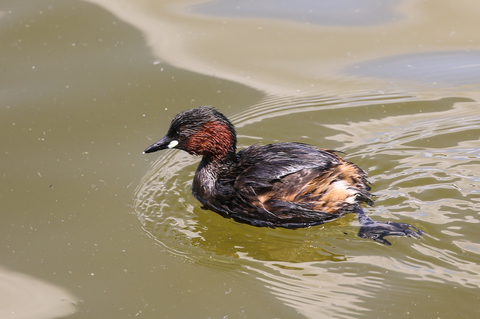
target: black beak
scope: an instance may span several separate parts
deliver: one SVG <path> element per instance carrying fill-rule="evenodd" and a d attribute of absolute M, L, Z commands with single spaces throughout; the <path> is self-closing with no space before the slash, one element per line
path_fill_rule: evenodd
<path fill-rule="evenodd" d="M 163 138 L 146 148 L 143 153 L 145 154 L 148 153 L 152 153 L 161 150 L 172 148 L 177 145 L 176 141 L 167 136 L 164 136 Z"/>

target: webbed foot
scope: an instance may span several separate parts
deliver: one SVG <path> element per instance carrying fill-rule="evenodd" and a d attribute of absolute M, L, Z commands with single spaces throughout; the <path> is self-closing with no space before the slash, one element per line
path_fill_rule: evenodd
<path fill-rule="evenodd" d="M 409 224 L 405 223 L 398 223 L 389 221 L 387 222 L 381 222 L 375 221 L 366 216 L 363 211 L 358 213 L 361 226 L 359 231 L 358 236 L 364 238 L 372 239 L 377 242 L 387 245 L 391 245 L 392 244 L 383 237 L 390 236 L 404 236 L 416 238 L 420 238 L 424 233 L 424 231 L 420 230 L 413 226 Z"/>

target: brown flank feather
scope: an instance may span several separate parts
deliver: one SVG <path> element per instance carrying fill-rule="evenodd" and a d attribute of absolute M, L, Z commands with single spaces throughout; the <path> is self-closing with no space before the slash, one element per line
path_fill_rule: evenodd
<path fill-rule="evenodd" d="M 340 215 L 350 208 L 356 205 L 355 200 L 363 201 L 370 203 L 368 192 L 370 188 L 367 184 L 366 173 L 356 165 L 337 156 L 334 151 L 328 150 L 323 150 L 335 155 L 341 163 L 325 171 L 306 169 L 286 176 L 275 182 L 269 191 L 258 196 L 259 204 L 264 208 L 269 210 L 269 202 L 278 201 L 290 202 L 300 204 L 313 210 L 321 211 L 336 215 Z"/>

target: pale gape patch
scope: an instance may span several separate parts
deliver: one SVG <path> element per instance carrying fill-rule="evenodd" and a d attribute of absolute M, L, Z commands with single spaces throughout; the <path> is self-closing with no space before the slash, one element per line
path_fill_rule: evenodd
<path fill-rule="evenodd" d="M 170 149 L 173 148 L 178 145 L 179 142 L 176 140 L 172 140 L 168 145 L 167 147 Z"/>

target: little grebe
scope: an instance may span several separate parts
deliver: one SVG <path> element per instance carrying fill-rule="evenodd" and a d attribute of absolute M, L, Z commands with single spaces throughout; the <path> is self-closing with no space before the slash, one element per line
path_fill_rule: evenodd
<path fill-rule="evenodd" d="M 424 232 L 408 224 L 389 222 L 384 223 L 374 221 L 364 214 L 360 203 L 373 204 L 367 179 L 366 173 L 356 165 L 339 157 L 334 150 L 318 149 L 302 143 L 276 143 L 263 146 L 253 145 L 236 153 L 236 132 L 234 127 L 224 115 L 209 106 L 202 106 L 177 114 L 172 121 L 167 134 L 161 139 L 147 148 L 144 153 L 173 148 L 184 150 L 190 154 L 203 156 L 195 174 L 192 187 L 193 194 L 205 207 L 225 217 L 256 226 L 295 228 L 314 226 L 333 220 L 347 213 L 357 213 L 361 226 L 358 236 L 371 239 L 384 244 L 390 244 L 384 237 L 390 235 L 420 237 Z"/>

